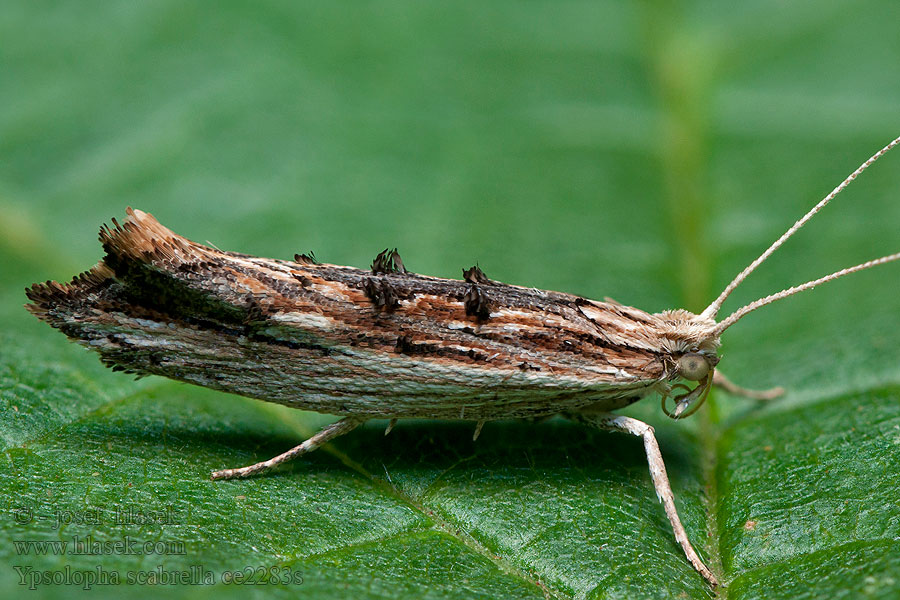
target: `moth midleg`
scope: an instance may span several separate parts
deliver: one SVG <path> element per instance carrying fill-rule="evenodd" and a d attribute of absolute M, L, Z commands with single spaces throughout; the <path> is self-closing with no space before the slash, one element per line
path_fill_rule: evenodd
<path fill-rule="evenodd" d="M 327 426 L 299 445 L 283 453 L 268 460 L 259 462 L 245 467 L 219 470 L 211 473 L 211 480 L 224 479 L 244 478 L 270 469 L 280 464 L 316 449 L 327 442 L 352 430 L 367 420 L 365 419 L 346 417 Z"/>
<path fill-rule="evenodd" d="M 716 369 L 713 375 L 713 385 L 721 388 L 730 394 L 756 400 L 769 400 L 774 399 L 780 396 L 784 393 L 784 388 L 780 387 L 776 387 L 765 390 L 753 390 L 741 387 L 729 380 L 720 370 Z"/>
<path fill-rule="evenodd" d="M 651 477 L 658 497 L 672 526 L 676 540 L 682 548 L 688 560 L 699 573 L 713 586 L 718 585 L 717 579 L 703 563 L 692 547 L 678 515 L 674 502 L 674 497 L 655 435 L 653 427 L 639 420 L 625 416 L 609 414 L 591 414 L 574 413 L 567 415 L 576 420 L 605 430 L 624 432 L 643 438 L 643 440 Z"/>

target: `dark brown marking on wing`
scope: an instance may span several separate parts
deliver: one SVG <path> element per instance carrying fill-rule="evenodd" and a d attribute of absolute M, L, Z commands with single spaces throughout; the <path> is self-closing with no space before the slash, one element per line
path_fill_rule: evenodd
<path fill-rule="evenodd" d="M 409 335 L 402 335 L 397 337 L 395 348 L 397 352 L 411 356 L 421 356 L 433 358 L 441 357 L 450 358 L 456 360 L 461 358 L 465 358 L 472 362 L 485 362 L 491 359 L 489 354 L 482 349 L 478 348 L 470 348 L 462 352 L 455 348 L 450 347 L 434 341 L 417 341 Z"/>
<path fill-rule="evenodd" d="M 302 254 L 295 254 L 294 259 L 297 263 L 305 265 L 316 265 L 320 264 L 316 258 L 314 252 L 310 251 Z"/>
<path fill-rule="evenodd" d="M 407 271 L 396 248 L 392 249 L 386 249 L 379 253 L 373 261 L 371 268 L 372 274 L 405 274 Z"/>
<path fill-rule="evenodd" d="M 487 320 L 491 315 L 492 302 L 478 284 L 471 284 L 463 298 L 466 315 L 473 316 L 482 321 Z"/>
<path fill-rule="evenodd" d="M 467 269 L 463 269 L 463 277 L 465 281 L 476 284 L 482 284 L 489 285 L 493 283 L 484 273 L 477 264 Z"/>
<path fill-rule="evenodd" d="M 392 285 L 387 281 L 381 278 L 366 278 L 363 282 L 363 288 L 366 294 L 376 307 L 389 311 L 396 309 L 400 306 L 400 300 Z"/>

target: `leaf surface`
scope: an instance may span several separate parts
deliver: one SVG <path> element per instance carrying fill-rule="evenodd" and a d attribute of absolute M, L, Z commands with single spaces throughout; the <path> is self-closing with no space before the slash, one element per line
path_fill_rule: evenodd
<path fill-rule="evenodd" d="M 501 2 L 442 6 L 398 1 L 356 5 L 351 12 L 329 4 L 219 3 L 214 11 L 175 3 L 108 3 L 89 12 L 76 4 L 37 8 L 30 2 L 5 2 L 0 21 L 5 57 L 0 82 L 0 440 L 0 595 L 12 597 L 40 577 L 68 577 L 64 584 L 35 581 L 40 597 L 63 597 L 95 578 L 94 593 L 118 598 L 125 583 L 130 597 L 156 597 L 162 588 L 177 597 L 444 598 L 708 598 L 714 595 L 683 557 L 653 490 L 640 441 L 562 421 L 489 423 L 473 444 L 471 422 L 403 421 L 385 438 L 383 420 L 370 423 L 270 475 L 243 481 L 210 482 L 209 471 L 270 458 L 309 436 L 332 419 L 154 378 L 137 381 L 115 373 L 22 310 L 23 286 L 47 279 L 66 280 L 101 257 L 95 230 L 129 205 L 151 212 L 179 234 L 229 250 L 282 258 L 313 249 L 324 262 L 365 266 L 384 246 L 399 247 L 408 269 L 456 279 L 476 262 L 494 280 L 617 300 L 652 312 L 681 306 L 699 312 L 736 273 L 863 160 L 898 133 L 896 19 L 849 3 L 742 4 L 739 12 L 694 2 L 677 7 L 586 2 Z M 716 393 L 696 417 L 673 424 L 650 398 L 626 412 L 655 425 L 682 519 L 695 546 L 723 581 L 719 596 L 733 598 L 882 598 L 900 594 L 900 369 L 898 267 L 890 264 L 755 312 L 725 334 L 721 369 L 747 387 L 785 386 L 787 397 L 766 406 Z M 759 296 L 898 249 L 900 156 L 887 156 L 749 279 L 727 303 L 722 315 Z M 59 553 L 27 542 L 80 542 L 86 551 Z"/>

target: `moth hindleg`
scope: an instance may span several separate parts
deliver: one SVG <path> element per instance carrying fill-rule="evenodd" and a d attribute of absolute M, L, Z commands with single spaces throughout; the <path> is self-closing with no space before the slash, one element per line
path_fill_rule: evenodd
<path fill-rule="evenodd" d="M 676 540 L 682 548 L 688 560 L 699 573 L 713 586 L 718 585 L 717 579 L 703 563 L 692 547 L 678 515 L 674 502 L 674 497 L 655 435 L 653 427 L 639 420 L 625 416 L 610 414 L 589 414 L 573 413 L 568 416 L 576 420 L 605 430 L 625 432 L 642 438 L 643 440 L 651 477 L 658 497 L 673 528 Z"/>
<path fill-rule="evenodd" d="M 769 400 L 774 399 L 782 395 L 785 390 L 781 387 L 776 387 L 765 390 L 752 390 L 739 386 L 728 379 L 719 369 L 714 370 L 712 385 L 722 388 L 722 389 L 731 394 L 757 400 Z"/>
<path fill-rule="evenodd" d="M 346 417 L 325 427 L 314 435 L 299 445 L 271 459 L 240 468 L 225 469 L 212 472 L 210 478 L 214 480 L 221 479 L 244 478 L 270 469 L 280 464 L 316 449 L 328 441 L 352 430 L 363 423 L 365 419 Z"/>

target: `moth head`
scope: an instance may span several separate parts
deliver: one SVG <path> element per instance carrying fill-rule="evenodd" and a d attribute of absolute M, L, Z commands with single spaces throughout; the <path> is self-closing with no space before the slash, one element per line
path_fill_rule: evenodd
<path fill-rule="evenodd" d="M 719 336 L 714 332 L 717 324 L 714 320 L 680 309 L 665 311 L 656 315 L 660 320 L 657 330 L 660 346 L 671 363 L 670 367 L 677 368 L 682 377 L 694 381 L 700 380 L 704 376 L 702 363 L 706 362 L 709 368 L 713 368 L 718 361 Z"/>
<path fill-rule="evenodd" d="M 711 387 L 715 368 L 719 361 L 718 349 L 719 345 L 719 336 L 715 333 L 716 321 L 684 310 L 671 310 L 655 315 L 661 319 L 658 328 L 659 346 L 663 351 L 663 358 L 669 380 L 683 380 L 697 383 L 693 388 L 685 383 L 668 384 L 662 396 L 662 409 L 669 416 L 676 419 L 688 416 L 696 411 L 705 400 Z M 667 405 L 670 397 L 675 401 L 674 409 L 670 410 Z"/>

